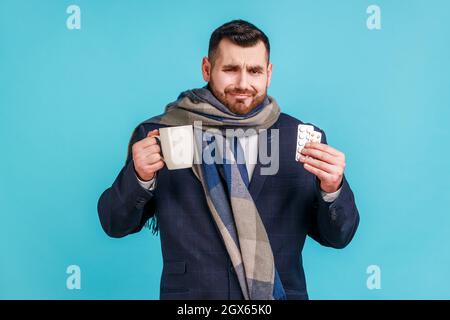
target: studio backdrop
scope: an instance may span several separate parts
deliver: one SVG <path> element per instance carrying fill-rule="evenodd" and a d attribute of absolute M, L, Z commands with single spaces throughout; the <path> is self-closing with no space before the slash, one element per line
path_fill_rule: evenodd
<path fill-rule="evenodd" d="M 101 228 L 97 212 L 97 201 L 103 190 L 110 186 L 125 162 L 128 141 L 136 124 L 157 114 L 182 91 L 204 85 L 200 70 L 202 56 L 207 55 L 209 37 L 215 28 L 232 19 L 246 19 L 262 29 L 271 41 L 272 82 L 268 92 L 277 99 L 282 111 L 306 122 L 314 123 L 327 133 L 328 143 L 345 152 L 347 159 L 346 176 L 352 187 L 361 218 L 359 228 L 351 244 L 343 250 L 325 248 L 309 238 L 304 247 L 303 258 L 310 299 L 450 299 L 450 208 L 449 166 L 450 111 L 450 1 L 409 0 L 213 1 L 85 1 L 44 1 L 0 0 L 0 299 L 158 299 L 162 264 L 160 238 L 146 229 L 121 239 L 110 239 Z"/>

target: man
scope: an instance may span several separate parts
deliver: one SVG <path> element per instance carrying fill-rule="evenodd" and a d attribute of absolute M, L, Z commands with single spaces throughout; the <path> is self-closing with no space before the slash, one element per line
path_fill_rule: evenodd
<path fill-rule="evenodd" d="M 101 195 L 98 205 L 99 216 L 103 228 L 110 237 L 121 237 L 140 231 L 150 220 L 155 230 L 160 231 L 164 267 L 161 278 L 160 299 L 308 299 L 301 253 L 307 234 L 324 246 L 343 248 L 352 240 L 359 222 L 359 215 L 351 189 L 344 175 L 345 157 L 342 152 L 326 144 L 325 133 L 317 127 L 313 128 L 322 134 L 322 142 L 309 143 L 301 150 L 302 154 L 296 162 L 297 128 L 303 122 L 281 112 L 274 98 L 267 95 L 272 73 L 269 39 L 261 30 L 246 21 L 236 20 L 225 24 L 214 31 L 210 39 L 208 57 L 204 57 L 202 63 L 203 78 L 208 84 L 205 88 L 190 90 L 182 93 L 177 100 L 167 106 L 164 114 L 141 123 L 135 130 L 130 141 L 127 161 L 112 186 Z M 230 162 L 194 165 L 191 169 L 167 170 L 156 135 L 161 127 L 192 124 L 196 120 L 202 122 L 206 129 L 216 128 L 222 133 L 227 129 L 256 129 L 257 134 L 240 135 L 234 148 L 225 146 L 234 152 Z M 262 156 L 258 151 L 267 144 L 271 144 L 271 152 L 278 152 L 279 162 L 275 173 L 263 174 Z M 200 142 L 203 150 L 223 138 L 220 133 L 215 139 Z M 237 151 L 244 152 L 244 164 L 238 162 Z M 267 139 L 262 138 L 263 131 L 269 134 Z"/>

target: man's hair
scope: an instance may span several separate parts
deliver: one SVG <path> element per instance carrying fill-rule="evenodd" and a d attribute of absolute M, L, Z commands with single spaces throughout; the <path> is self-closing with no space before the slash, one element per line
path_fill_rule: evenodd
<path fill-rule="evenodd" d="M 224 24 L 215 30 L 212 34 L 209 43 L 208 56 L 210 61 L 214 60 L 219 44 L 222 39 L 228 39 L 235 44 L 242 47 L 250 47 L 256 45 L 260 41 L 264 42 L 267 52 L 267 62 L 269 62 L 270 54 L 270 45 L 268 37 L 258 28 L 254 25 L 244 20 L 234 20 Z"/>

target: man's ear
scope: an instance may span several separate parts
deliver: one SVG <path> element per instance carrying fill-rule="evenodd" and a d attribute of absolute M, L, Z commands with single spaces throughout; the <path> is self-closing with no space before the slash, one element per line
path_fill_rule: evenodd
<path fill-rule="evenodd" d="M 272 73 L 273 66 L 272 63 L 269 63 L 267 73 L 268 76 L 267 81 L 267 87 L 271 86 L 270 85 Z"/>
<path fill-rule="evenodd" d="M 211 73 L 211 64 L 208 58 L 208 57 L 204 56 L 202 60 L 202 72 L 203 78 L 205 82 L 209 82 L 210 81 Z"/>

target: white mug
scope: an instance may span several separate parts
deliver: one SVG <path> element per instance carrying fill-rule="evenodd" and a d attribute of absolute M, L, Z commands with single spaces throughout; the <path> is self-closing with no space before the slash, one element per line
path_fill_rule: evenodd
<path fill-rule="evenodd" d="M 194 154 L 193 125 L 186 125 L 184 126 L 179 126 L 159 128 L 159 136 L 153 136 L 160 141 L 160 145 L 162 150 L 162 154 L 163 160 L 169 170 L 183 169 L 192 167 Z"/>

